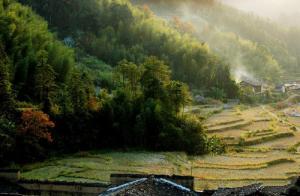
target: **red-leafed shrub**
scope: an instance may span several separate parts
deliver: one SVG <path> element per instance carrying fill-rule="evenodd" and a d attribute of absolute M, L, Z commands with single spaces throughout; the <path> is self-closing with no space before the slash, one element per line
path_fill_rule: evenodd
<path fill-rule="evenodd" d="M 28 134 L 35 137 L 39 139 L 44 139 L 48 141 L 49 142 L 53 142 L 52 137 L 50 132 L 49 129 L 55 127 L 55 123 L 50 120 L 49 116 L 41 111 L 30 110 L 26 110 L 22 112 L 21 120 L 21 124 L 19 128 L 19 132 L 22 134 L 26 135 Z"/>

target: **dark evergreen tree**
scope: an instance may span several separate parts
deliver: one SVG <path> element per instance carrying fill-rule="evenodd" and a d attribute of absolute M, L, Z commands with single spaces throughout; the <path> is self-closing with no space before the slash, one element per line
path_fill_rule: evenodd
<path fill-rule="evenodd" d="M 9 80 L 9 70 L 8 68 L 9 62 L 4 50 L 3 46 L 0 41 L 0 116 L 10 116 L 14 110 L 14 101 L 12 93 L 11 84 Z"/>

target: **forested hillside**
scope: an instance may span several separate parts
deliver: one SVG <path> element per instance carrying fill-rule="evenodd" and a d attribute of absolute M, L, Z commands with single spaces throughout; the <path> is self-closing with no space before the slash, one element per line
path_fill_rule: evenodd
<path fill-rule="evenodd" d="M 225 91 L 227 97 L 235 97 L 237 94 L 237 89 L 233 81 L 231 80 L 229 70 L 226 63 L 217 58 L 209 49 L 208 45 L 202 43 L 188 35 L 182 35 L 168 23 L 156 17 L 153 12 L 145 7 L 138 8 L 134 6 L 127 0 L 107 0 L 101 1 L 95 0 L 79 1 L 81 0 L 65 1 L 60 1 L 56 0 L 52 1 L 22 0 L 20 1 L 33 7 L 33 9 L 46 18 L 53 29 L 58 31 L 61 39 L 70 39 L 74 41 L 74 47 L 89 55 L 95 56 L 114 67 L 121 60 L 126 59 L 135 63 L 140 63 L 148 56 L 155 56 L 169 64 L 172 70 L 173 76 L 172 78 L 178 80 L 188 83 L 192 88 L 209 90 L 216 87 Z"/>
<path fill-rule="evenodd" d="M 221 0 L 0 0 L 0 168 L 18 169 L 22 172 L 20 186 L 27 185 L 27 180 L 33 180 L 33 184 L 45 185 L 52 181 L 54 185 L 86 186 L 98 184 L 103 188 L 115 182 L 111 182 L 111 173 L 186 175 L 194 176 L 196 190 L 212 189 L 257 183 L 266 183 L 276 187 L 289 181 L 300 172 L 299 164 L 300 112 L 300 29 L 278 24 L 223 4 Z"/>
<path fill-rule="evenodd" d="M 188 83 L 192 88 L 207 89 L 207 93 L 221 90 L 224 97 L 237 97 L 238 88 L 230 76 L 228 67 L 208 50 L 208 46 L 189 36 L 178 33 L 175 29 L 148 10 L 142 10 L 133 6 L 128 1 L 83 1 L 79 0 L 69 1 L 27 1 L 42 17 L 37 15 L 32 9 L 13 0 L 0 0 L 0 111 L 0 164 L 16 163 L 40 160 L 47 157 L 49 153 L 56 154 L 96 149 L 133 148 L 155 150 L 176 150 L 199 154 L 210 152 L 221 152 L 225 149 L 216 138 L 208 139 L 203 131 L 199 120 L 183 113 L 183 109 L 191 100 Z M 44 18 L 49 21 L 50 30 Z"/>
<path fill-rule="evenodd" d="M 264 19 L 258 17 L 254 15 L 242 12 L 213 0 L 189 1 L 182 1 L 172 0 L 168 1 L 152 0 L 146 0 L 142 1 L 133 1 L 142 6 L 147 5 L 157 14 L 169 20 L 173 25 L 184 33 L 191 34 L 208 44 L 214 52 L 223 57 L 231 64 L 235 71 L 239 68 L 244 71 L 248 72 L 258 78 L 277 82 L 280 76 L 287 72 L 294 72 L 298 70 L 300 61 L 299 56 L 300 52 L 299 47 L 300 39 L 298 35 L 300 30 L 296 28 L 291 28 L 283 27 Z"/>
<path fill-rule="evenodd" d="M 36 15 L 29 9 L 24 7 L 19 4 L 11 4 L 7 1 L 2 1 L 3 5 L 1 5 L 0 20 L 1 59 L 9 71 L 9 78 L 13 86 L 13 88 L 17 98 L 22 99 L 26 99 L 32 101 L 40 101 L 48 98 L 45 98 L 50 95 L 55 86 L 63 83 L 67 83 L 71 70 L 74 65 L 74 58 L 73 51 L 69 49 L 54 38 L 53 34 L 49 33 L 46 22 Z M 37 80 L 42 80 L 44 81 L 37 82 Z"/>

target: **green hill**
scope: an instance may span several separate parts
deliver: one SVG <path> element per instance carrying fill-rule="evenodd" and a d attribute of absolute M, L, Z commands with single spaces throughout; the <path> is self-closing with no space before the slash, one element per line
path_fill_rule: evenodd
<path fill-rule="evenodd" d="M 0 37 L 1 60 L 6 59 L 5 63 L 8 68 L 11 82 L 16 95 L 20 99 L 24 99 L 34 101 L 39 101 L 44 95 L 40 85 L 47 85 L 45 84 L 37 83 L 37 77 L 42 75 L 46 77 L 42 71 L 43 70 L 48 70 L 48 78 L 52 84 L 46 84 L 49 85 L 56 85 L 58 86 L 63 83 L 66 83 L 71 72 L 75 65 L 74 54 L 73 50 L 66 47 L 63 43 L 59 42 L 53 34 L 49 32 L 47 23 L 40 17 L 32 12 L 32 10 L 19 4 L 4 0 L 0 0 Z"/>
<path fill-rule="evenodd" d="M 277 81 L 282 74 L 288 72 L 297 72 L 300 60 L 299 35 L 300 30 L 296 28 L 289 28 L 278 25 L 270 21 L 251 14 L 248 14 L 226 5 L 224 5 L 216 1 L 208 0 L 195 1 L 191 0 L 184 1 L 168 0 L 170 1 L 152 0 L 146 0 L 142 1 L 132 1 L 140 5 L 148 5 L 154 13 L 167 19 L 172 24 L 183 32 L 190 34 L 208 44 L 214 52 L 221 56 L 232 65 L 233 73 L 240 74 L 239 72 L 246 72 L 253 77 L 274 81 Z"/>
<path fill-rule="evenodd" d="M 40 160 L 46 158 L 50 154 L 60 154 L 95 149 L 134 148 L 152 150 L 184 151 L 195 154 L 224 151 L 224 147 L 216 137 L 211 140 L 204 134 L 200 121 L 196 118 L 183 112 L 183 108 L 191 102 L 189 87 L 185 82 L 195 89 L 216 90 L 223 92 L 221 98 L 236 97 L 238 93 L 238 88 L 230 76 L 228 66 L 213 54 L 206 45 L 187 35 L 183 35 L 163 20 L 154 15 L 149 11 L 141 9 L 124 0 L 116 1 L 77 0 L 71 1 L 52 0 L 46 1 L 26 1 L 32 8 L 23 5 L 14 0 L 0 0 L 0 166 L 15 162 L 20 163 Z M 34 10 L 41 15 L 37 15 Z"/>
<path fill-rule="evenodd" d="M 209 90 L 213 87 L 223 89 L 228 97 L 233 97 L 237 95 L 237 89 L 234 83 L 231 79 L 228 66 L 210 50 L 208 45 L 200 42 L 191 36 L 181 34 L 168 23 L 155 15 L 149 10 L 132 5 L 128 0 L 106 0 L 102 1 L 96 0 L 91 0 L 81 1 L 77 0 L 71 1 L 52 1 L 22 0 L 20 1 L 29 5 L 40 14 L 47 19 L 52 29 L 58 32 L 60 39 L 73 38 L 76 49 L 86 54 L 97 57 L 113 67 L 120 61 L 124 59 L 137 63 L 140 63 L 149 56 L 155 56 L 169 64 L 172 70 L 173 75 L 173 79 L 182 81 L 188 83 L 191 88 Z"/>

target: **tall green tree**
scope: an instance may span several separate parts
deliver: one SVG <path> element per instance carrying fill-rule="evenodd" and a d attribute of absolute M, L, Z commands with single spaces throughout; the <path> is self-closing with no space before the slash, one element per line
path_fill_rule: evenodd
<path fill-rule="evenodd" d="M 3 46 L 0 41 L 0 116 L 4 115 L 7 116 L 11 114 L 11 113 L 14 109 L 14 101 L 12 93 L 11 84 L 9 80 L 9 73 L 8 64 L 9 66 L 8 58 L 5 53 Z"/>
<path fill-rule="evenodd" d="M 129 62 L 126 60 L 122 60 L 115 69 L 115 77 L 117 77 L 118 83 L 120 83 L 123 89 L 128 89 L 131 95 L 136 96 L 137 92 L 139 89 L 139 83 L 141 76 L 143 67 L 142 66 L 138 66 L 134 63 L 133 62 Z"/>
<path fill-rule="evenodd" d="M 83 112 L 87 110 L 87 105 L 90 98 L 94 96 L 95 92 L 94 94 L 93 84 L 89 77 L 86 73 L 79 73 L 78 71 L 74 71 L 71 76 L 68 82 L 68 91 L 71 98 L 73 107 L 75 112 Z"/>
<path fill-rule="evenodd" d="M 23 0 L 21 1 L 31 6 L 39 13 L 50 21 L 49 15 L 52 17 L 50 24 L 54 28 L 58 30 L 58 34 L 63 38 L 72 38 L 76 44 L 83 52 L 96 57 L 111 65 L 117 65 L 121 60 L 125 59 L 136 64 L 143 62 L 150 56 L 155 56 L 159 59 L 167 63 L 172 71 L 172 79 L 184 82 L 193 88 L 202 89 L 210 89 L 214 84 L 214 79 L 223 77 L 216 71 L 216 67 L 227 65 L 219 64 L 213 60 L 214 55 L 206 44 L 187 34 L 183 34 L 166 22 L 153 14 L 149 14 L 149 10 L 145 12 L 142 8 L 134 5 L 128 0 L 120 0 L 116 1 L 106 0 L 99 1 L 95 0 L 79 1 L 81 0 L 63 1 L 56 0 L 52 2 L 57 9 L 49 12 L 48 8 L 44 7 L 44 3 L 38 0 Z M 232 80 L 228 77 L 224 80 Z M 66 19 L 61 22 L 61 18 Z"/>
<path fill-rule="evenodd" d="M 55 72 L 55 84 L 64 83 L 67 79 L 71 69 L 75 65 L 74 61 L 73 50 L 68 48 L 56 39 L 55 35 L 49 32 L 47 23 L 42 18 L 38 16 L 28 7 L 23 6 L 15 1 L 9 1 L 5 0 L 0 4 L 1 8 L 0 19 L 0 40 L 2 43 L 10 62 L 9 67 L 12 85 L 17 97 L 20 99 L 25 100 L 41 101 L 40 96 L 40 91 L 38 97 L 35 93 L 36 78 L 35 74 L 41 74 L 40 68 L 46 69 L 46 64 L 49 65 L 47 69 Z"/>
<path fill-rule="evenodd" d="M 40 53 L 38 57 L 39 59 L 39 63 L 36 70 L 35 79 L 35 86 L 36 94 L 40 101 L 43 102 L 45 111 L 48 112 L 51 110 L 52 100 L 51 100 L 55 92 L 56 88 L 57 87 L 55 82 L 56 76 L 56 74 L 54 70 L 51 65 L 48 64 L 48 59 L 47 52 L 45 51 L 40 51 Z"/>
<path fill-rule="evenodd" d="M 148 57 L 143 64 L 145 70 L 141 78 L 141 83 L 144 95 L 147 98 L 159 99 L 164 100 L 166 97 L 166 93 L 165 89 L 166 85 L 170 82 L 170 76 L 171 72 L 169 68 L 164 62 L 160 60 L 155 57 Z"/>
<path fill-rule="evenodd" d="M 170 107 L 177 113 L 179 113 L 180 109 L 184 110 L 184 107 L 192 101 L 192 98 L 187 85 L 181 82 L 177 81 L 172 81 L 168 84 L 167 88 L 170 102 L 169 103 Z"/>

